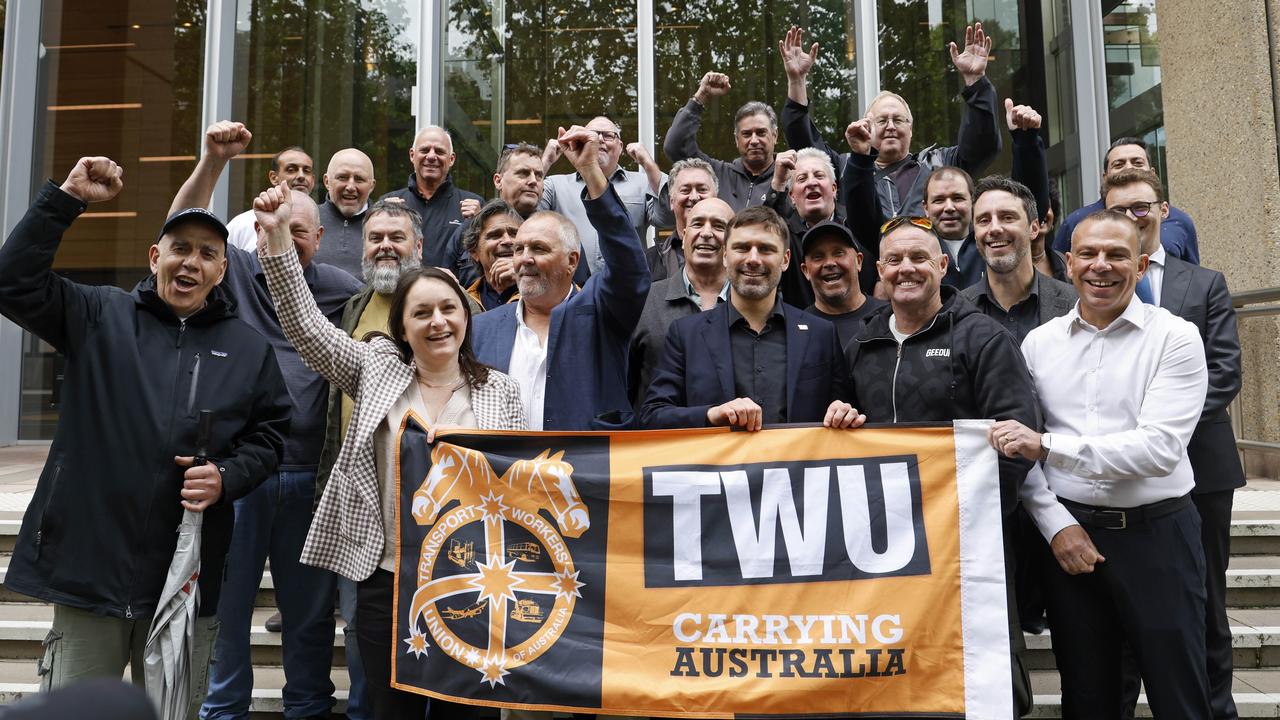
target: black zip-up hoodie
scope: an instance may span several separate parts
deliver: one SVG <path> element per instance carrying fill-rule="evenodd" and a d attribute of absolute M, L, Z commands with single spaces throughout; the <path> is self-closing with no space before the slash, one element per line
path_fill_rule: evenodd
<path fill-rule="evenodd" d="M 156 293 L 154 275 L 128 293 L 117 288 L 78 285 L 52 272 L 52 263 L 63 233 L 85 205 L 48 182 L 0 250 L 0 312 L 56 348 L 67 359 L 59 421 L 48 459 L 24 518 L 5 581 L 9 590 L 100 614 L 131 618 L 153 613 L 175 548 L 184 469 L 174 463 L 173 457 L 195 455 L 197 416 L 204 408 L 214 411 L 209 456 L 220 469 L 223 485 L 222 499 L 204 512 L 202 536 L 201 615 L 214 614 L 234 518 L 232 501 L 247 494 L 278 466 L 288 428 L 289 400 L 272 348 L 262 336 L 236 317 L 232 297 L 215 286 L 206 307 L 182 322 Z"/>
<path fill-rule="evenodd" d="M 872 422 L 947 422 L 957 419 L 1014 419 L 1038 431 L 1043 427 L 1033 382 L 1015 338 L 950 286 L 941 286 L 942 307 L 932 321 L 910 336 L 899 347 L 889 328 L 892 305 L 881 308 L 867 318 L 865 330 L 846 347 L 846 357 L 854 388 L 854 406 Z M 1009 513 L 1016 504 L 1017 492 L 1032 462 L 999 458 L 1003 508 Z"/>

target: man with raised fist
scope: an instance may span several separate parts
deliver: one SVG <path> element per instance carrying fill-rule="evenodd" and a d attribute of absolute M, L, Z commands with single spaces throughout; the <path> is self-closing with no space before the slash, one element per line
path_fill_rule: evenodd
<path fill-rule="evenodd" d="M 172 212 L 148 252 L 151 274 L 129 292 L 110 286 L 81 286 L 51 271 L 62 235 L 89 203 L 110 201 L 123 189 L 122 168 L 105 156 L 79 159 L 60 187 L 49 181 L 0 249 L 0 312 L 54 347 L 67 358 L 59 425 L 44 469 L 22 525 L 4 584 L 10 589 L 54 604 L 54 619 L 38 668 L 43 688 L 64 686 L 95 675 L 119 678 L 128 664 L 135 682 L 142 683 L 147 635 L 173 555 L 183 509 L 203 513 L 199 616 L 196 622 L 191 697 L 202 698 L 224 564 L 234 519 L 231 502 L 246 495 L 278 467 L 289 427 L 289 399 L 271 344 L 237 316 L 235 304 L 220 285 L 226 270 L 226 227 L 204 208 L 188 207 Z M 205 409 L 213 413 L 207 434 L 200 432 L 198 418 Z"/>

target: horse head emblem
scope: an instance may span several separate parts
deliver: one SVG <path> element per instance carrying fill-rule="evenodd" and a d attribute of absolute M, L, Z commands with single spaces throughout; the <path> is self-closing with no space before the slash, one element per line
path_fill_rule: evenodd
<path fill-rule="evenodd" d="M 572 480 L 573 466 L 563 459 L 564 451 L 552 454 L 548 448 L 533 459 L 523 459 L 516 461 L 504 475 L 502 480 L 527 496 L 536 508 L 548 510 L 555 519 L 564 535 L 571 538 L 579 538 L 590 526 L 588 511 Z"/>

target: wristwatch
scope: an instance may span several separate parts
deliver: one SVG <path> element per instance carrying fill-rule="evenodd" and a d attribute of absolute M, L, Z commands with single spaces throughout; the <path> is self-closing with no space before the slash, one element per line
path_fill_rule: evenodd
<path fill-rule="evenodd" d="M 1046 432 L 1040 435 L 1040 443 L 1042 447 L 1044 458 L 1046 461 L 1051 451 L 1050 434 Z"/>

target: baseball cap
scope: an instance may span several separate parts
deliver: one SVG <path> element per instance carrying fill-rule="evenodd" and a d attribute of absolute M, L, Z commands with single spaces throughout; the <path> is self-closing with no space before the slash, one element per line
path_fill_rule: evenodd
<path fill-rule="evenodd" d="M 178 210 L 169 216 L 157 237 L 161 238 L 175 228 L 188 222 L 200 222 L 216 232 L 225 242 L 229 235 L 226 225 L 214 214 L 205 208 L 193 207 Z"/>
<path fill-rule="evenodd" d="M 832 220 L 827 220 L 811 227 L 803 236 L 801 244 L 802 253 L 807 255 L 813 244 L 822 238 L 834 237 L 839 239 L 859 252 L 864 252 L 863 248 L 857 243 L 851 232 L 843 223 Z"/>

